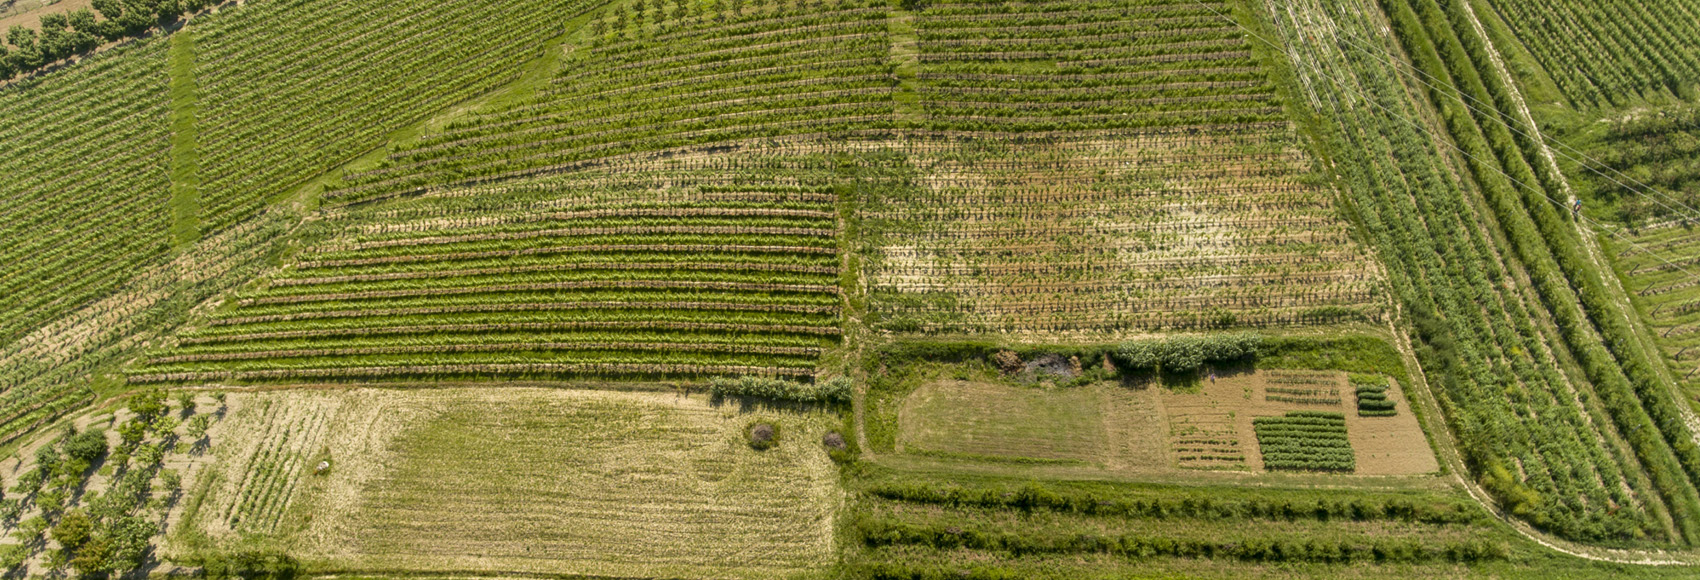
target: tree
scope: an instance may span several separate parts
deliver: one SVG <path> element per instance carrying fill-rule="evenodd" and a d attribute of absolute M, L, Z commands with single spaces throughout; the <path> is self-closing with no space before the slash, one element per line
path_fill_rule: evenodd
<path fill-rule="evenodd" d="M 145 561 L 149 548 L 149 541 L 157 529 L 145 519 L 137 516 L 126 516 L 113 521 L 103 535 L 107 550 L 104 569 L 112 571 L 126 572 L 140 568 Z"/>
<path fill-rule="evenodd" d="M 37 449 L 35 456 L 37 469 L 44 473 L 50 473 L 63 459 L 58 449 L 50 445 L 45 445 Z"/>
<path fill-rule="evenodd" d="M 147 467 L 159 464 L 163 461 L 163 452 L 159 445 L 155 444 L 139 445 L 134 454 L 135 459 L 140 462 L 142 466 Z"/>
<path fill-rule="evenodd" d="M 108 445 L 104 431 L 92 430 L 68 437 L 63 444 L 64 452 L 68 456 L 91 464 L 105 455 L 108 451 Z"/>
<path fill-rule="evenodd" d="M 57 525 L 53 527 L 50 534 L 53 540 L 57 542 L 65 549 L 73 552 L 81 547 L 91 539 L 93 531 L 93 522 L 83 510 L 73 510 L 65 514 Z"/>
<path fill-rule="evenodd" d="M 134 394 L 128 402 L 128 408 L 137 415 L 137 420 L 145 423 L 149 423 L 166 412 L 165 404 L 166 396 L 163 391 L 156 389 Z"/>
<path fill-rule="evenodd" d="M 133 448 L 146 438 L 147 424 L 139 420 L 133 420 L 124 424 L 119 427 L 122 447 L 129 449 Z"/>
<path fill-rule="evenodd" d="M 94 8 L 102 16 L 108 20 L 118 20 L 124 13 L 122 0 L 93 0 L 92 4 Z"/>
<path fill-rule="evenodd" d="M 111 551 L 109 543 L 105 538 L 97 538 L 88 542 L 70 555 L 67 562 L 68 566 L 84 577 L 91 577 L 101 575 L 111 570 L 109 564 L 109 555 Z"/>
<path fill-rule="evenodd" d="M 29 555 L 28 549 L 24 545 L 11 544 L 0 546 L 0 570 L 12 571 L 23 565 Z"/>
<path fill-rule="evenodd" d="M 14 25 L 8 31 L 6 39 L 17 49 L 11 56 L 11 61 L 15 70 L 22 72 L 34 70 L 41 67 L 44 62 L 43 56 L 37 41 L 37 34 L 35 30 L 19 25 Z"/>
<path fill-rule="evenodd" d="M 191 417 L 187 423 L 186 433 L 191 439 L 198 440 L 204 437 L 208 428 L 210 427 L 211 419 L 210 415 L 202 414 Z"/>
<path fill-rule="evenodd" d="M 188 414 L 193 414 L 197 407 L 194 393 L 187 391 L 181 391 L 176 394 L 176 400 L 183 413 Z"/>
<path fill-rule="evenodd" d="M 155 420 L 152 425 L 150 430 L 155 434 L 164 437 L 171 435 L 179 425 L 180 421 L 174 417 L 168 416 L 163 416 Z"/>

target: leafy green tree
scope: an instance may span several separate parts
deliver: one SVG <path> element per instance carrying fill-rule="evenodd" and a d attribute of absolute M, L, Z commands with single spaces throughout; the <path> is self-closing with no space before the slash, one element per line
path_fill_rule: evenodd
<path fill-rule="evenodd" d="M 91 464 L 105 455 L 109 449 L 104 431 L 90 430 L 67 438 L 63 443 L 64 453 L 68 456 Z"/>
<path fill-rule="evenodd" d="M 25 520 L 19 524 L 13 536 L 25 544 L 29 544 L 38 540 L 41 536 L 50 526 L 46 519 L 40 516 L 35 516 Z"/>
<path fill-rule="evenodd" d="M 147 424 L 138 420 L 127 422 L 118 428 L 121 438 L 121 446 L 126 449 L 133 449 L 145 439 L 147 430 Z"/>
<path fill-rule="evenodd" d="M 50 473 L 64 460 L 58 449 L 50 445 L 44 445 L 36 450 L 35 457 L 37 469 L 45 473 Z"/>
<path fill-rule="evenodd" d="M 106 543 L 107 551 L 103 569 L 121 573 L 138 569 L 145 563 L 149 548 L 149 540 L 157 531 L 156 527 L 141 516 L 125 516 L 114 521 L 107 527 L 101 539 Z"/>
<path fill-rule="evenodd" d="M 95 538 L 70 553 L 66 564 L 84 578 L 99 576 L 111 570 L 109 566 L 109 555 L 111 551 L 109 543 L 105 538 Z"/>
<path fill-rule="evenodd" d="M 94 523 L 87 513 L 81 510 L 74 510 L 66 513 L 52 529 L 50 534 L 53 540 L 57 542 L 66 550 L 74 551 L 81 547 L 91 539 L 94 528 Z"/>
<path fill-rule="evenodd" d="M 124 5 L 122 0 L 93 0 L 92 4 L 95 10 L 99 12 L 101 16 L 109 20 L 118 20 L 124 13 Z"/>
<path fill-rule="evenodd" d="M 135 394 L 129 399 L 128 408 L 137 415 L 137 420 L 146 423 L 150 423 L 155 419 L 163 415 L 167 409 L 165 404 L 166 396 L 163 391 L 156 389 Z"/>
<path fill-rule="evenodd" d="M 163 437 L 172 435 L 181 422 L 177 418 L 170 416 L 162 416 L 154 421 L 151 426 L 150 431 L 159 436 Z"/>
<path fill-rule="evenodd" d="M 192 439 L 198 440 L 204 437 L 211 423 L 211 416 L 204 414 L 192 416 L 187 422 L 186 431 L 186 435 Z"/>
<path fill-rule="evenodd" d="M 196 411 L 197 405 L 194 393 L 187 391 L 181 391 L 176 394 L 175 398 L 181 411 L 186 414 L 192 414 Z"/>
<path fill-rule="evenodd" d="M 6 38 L 15 48 L 10 58 L 14 68 L 20 72 L 30 71 L 41 67 L 45 62 L 39 46 L 36 30 L 20 25 L 13 25 L 8 31 Z"/>
<path fill-rule="evenodd" d="M 163 461 L 163 452 L 159 445 L 155 444 L 139 445 L 134 454 L 135 459 L 140 462 L 142 466 L 151 466 L 159 464 Z"/>
<path fill-rule="evenodd" d="M 16 544 L 8 544 L 6 545 L 0 545 L 0 570 L 13 571 L 21 567 L 27 559 L 29 552 L 25 546 Z"/>

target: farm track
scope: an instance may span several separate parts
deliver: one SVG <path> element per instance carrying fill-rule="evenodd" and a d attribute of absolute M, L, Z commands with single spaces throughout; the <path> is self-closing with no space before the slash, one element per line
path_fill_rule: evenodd
<path fill-rule="evenodd" d="M 1611 291 L 1611 299 L 1628 327 L 1635 329 L 1637 339 L 1641 341 L 1644 352 L 1657 353 L 1663 352 L 1654 339 L 1648 335 L 1647 328 L 1633 315 L 1637 311 L 1609 259 L 1599 245 L 1595 232 L 1580 220 L 1572 220 L 1576 232 L 1601 283 Z M 1499 50 L 1490 42 L 1486 42 L 1486 49 L 1498 75 L 1508 88 L 1524 128 L 1540 146 L 1539 152 L 1552 174 L 1556 176 L 1566 195 L 1574 197 L 1568 177 L 1561 170 L 1553 153 L 1549 140 L 1544 137 L 1514 79 L 1508 71 Z M 1677 409 L 1682 415 L 1695 444 L 1700 445 L 1700 418 L 1688 404 L 1677 404 Z M 1655 364 L 1676 401 L 1685 401 L 1685 396 L 1680 387 L 1680 382 L 1671 373 L 1669 367 L 1661 360 Z M 1490 38 L 1475 12 L 1471 2 L 1463 2 L 1462 6 L 1480 38 Z"/>

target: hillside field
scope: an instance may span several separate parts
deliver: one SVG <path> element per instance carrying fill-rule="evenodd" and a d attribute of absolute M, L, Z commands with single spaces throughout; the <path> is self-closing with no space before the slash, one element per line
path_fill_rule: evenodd
<path fill-rule="evenodd" d="M 1700 0 L 518 0 L 0 0 L 0 575 L 12 578 L 947 580 L 1186 578 L 1686 578 L 1700 575 L 1700 80 Z"/>

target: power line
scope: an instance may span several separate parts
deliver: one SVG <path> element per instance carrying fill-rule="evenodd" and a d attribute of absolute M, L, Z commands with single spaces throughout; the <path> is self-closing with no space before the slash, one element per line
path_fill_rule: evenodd
<path fill-rule="evenodd" d="M 1455 98 L 1468 109 L 1485 116 L 1525 138 L 1555 145 L 1579 154 L 1583 159 L 1559 151 L 1559 155 L 1635 194 L 1650 197 L 1655 195 L 1693 213 L 1689 217 L 1700 217 L 1700 209 L 1690 206 L 1652 186 L 1631 177 L 1578 149 L 1551 137 L 1531 135 L 1518 126 L 1501 119 L 1497 108 L 1492 109 L 1494 115 L 1470 104 L 1471 101 L 1486 108 L 1490 105 L 1461 90 L 1453 90 Z M 1363 54 L 1389 63 L 1395 71 L 1427 87 L 1445 92 L 1444 88 L 1436 84 L 1443 81 L 1409 63 L 1393 58 L 1385 52 L 1367 49 L 1349 36 L 1337 35 L 1333 38 Z M 1639 191 L 1617 179 L 1598 170 L 1596 166 L 1603 167 L 1645 188 L 1647 192 Z M 1655 198 L 1654 202 L 1680 216 L 1681 211 Z M 1420 75 L 1433 83 L 1414 77 Z"/>
<path fill-rule="evenodd" d="M 1309 68 L 1318 75 L 1333 81 L 1335 86 L 1352 92 L 1362 101 L 1378 108 L 1395 118 L 1413 126 L 1419 131 L 1428 135 L 1436 142 L 1442 143 L 1475 162 L 1503 176 L 1509 181 L 1528 191 L 1536 193 L 1561 208 L 1565 208 L 1565 203 L 1554 198 L 1544 190 L 1533 187 L 1510 175 L 1494 164 L 1489 164 L 1445 138 L 1439 138 L 1427 128 L 1368 98 L 1361 92 L 1318 68 L 1300 59 L 1293 59 L 1295 64 Z M 1691 278 L 1700 278 L 1696 274 L 1656 253 L 1652 252 L 1604 224 L 1584 215 L 1577 214 L 1578 220 L 1591 224 L 1618 238 L 1628 245 L 1636 248 L 1658 259 L 1673 269 L 1681 272 Z M 1283 47 L 1259 34 L 1213 8 L 1194 0 L 1195 4 L 1236 26 L 1250 36 L 1285 54 Z"/>

